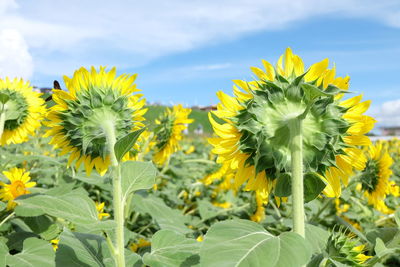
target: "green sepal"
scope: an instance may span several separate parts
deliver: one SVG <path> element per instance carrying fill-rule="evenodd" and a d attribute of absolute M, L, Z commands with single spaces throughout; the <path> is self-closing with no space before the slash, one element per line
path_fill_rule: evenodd
<path fill-rule="evenodd" d="M 126 135 L 122 138 L 117 141 L 114 147 L 115 155 L 119 163 L 126 153 L 130 151 L 130 150 L 134 145 L 138 138 L 139 138 L 140 134 L 144 132 L 145 128 L 143 128 L 136 131 L 130 133 Z"/>
<path fill-rule="evenodd" d="M 326 186 L 326 185 L 316 173 L 306 173 L 303 178 L 304 184 L 304 202 L 308 202 L 314 199 L 323 191 Z"/>
<path fill-rule="evenodd" d="M 9 96 L 7 94 L 1 93 L 0 94 L 0 103 L 4 104 L 9 100 Z"/>
<path fill-rule="evenodd" d="M 278 197 L 286 197 L 290 196 L 292 192 L 291 185 L 291 174 L 289 173 L 282 173 L 278 176 L 274 192 L 274 195 Z"/>

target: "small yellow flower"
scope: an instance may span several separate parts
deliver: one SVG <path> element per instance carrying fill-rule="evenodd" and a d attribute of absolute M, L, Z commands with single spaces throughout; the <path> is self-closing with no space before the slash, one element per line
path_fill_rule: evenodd
<path fill-rule="evenodd" d="M 29 174 L 31 173 L 25 171 L 25 169 L 13 168 L 8 171 L 4 171 L 3 173 L 10 182 L 9 184 L 4 183 L 0 182 L 1 189 L 0 190 L 0 199 L 4 201 L 8 201 L 7 210 L 13 209 L 17 205 L 13 200 L 22 195 L 28 194 L 31 192 L 26 188 L 30 188 L 35 186 L 37 182 L 29 182 L 31 178 L 30 178 Z"/>
<path fill-rule="evenodd" d="M 227 209 L 231 207 L 232 204 L 229 202 L 217 203 L 219 202 L 213 202 L 212 204 L 217 207 L 224 208 L 222 209 Z"/>
<path fill-rule="evenodd" d="M 59 239 L 54 239 L 50 241 L 55 252 L 58 248 L 59 240 Z"/>
<path fill-rule="evenodd" d="M 151 245 L 151 242 L 148 241 L 142 238 L 141 237 L 138 241 L 138 243 L 131 243 L 129 247 L 133 252 L 137 252 L 140 248 L 145 247 L 147 247 Z"/>
<path fill-rule="evenodd" d="M 111 215 L 108 213 L 103 212 L 104 210 L 105 203 L 104 202 L 98 203 L 100 202 L 95 202 L 96 206 L 96 209 L 98 213 L 98 216 L 99 220 L 102 220 L 103 217 L 108 217 Z"/>
<path fill-rule="evenodd" d="M 257 190 L 255 195 L 256 199 L 257 207 L 255 214 L 253 214 L 250 218 L 252 221 L 259 222 L 265 219 L 265 209 L 264 204 L 267 204 L 268 202 L 268 194 L 266 194 L 261 191 Z"/>
<path fill-rule="evenodd" d="M 195 148 L 192 144 L 184 153 L 188 155 L 189 154 L 193 153 L 195 150 Z"/>
<path fill-rule="evenodd" d="M 202 242 L 204 239 L 205 238 L 201 235 L 196 238 L 196 239 L 198 242 Z"/>

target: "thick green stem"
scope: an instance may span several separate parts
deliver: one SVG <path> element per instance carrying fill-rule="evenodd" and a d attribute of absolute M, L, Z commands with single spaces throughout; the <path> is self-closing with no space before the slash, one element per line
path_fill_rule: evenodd
<path fill-rule="evenodd" d="M 6 119 L 6 115 L 4 111 L 0 111 L 0 144 L 1 146 L 1 141 L 4 130 L 5 122 Z"/>
<path fill-rule="evenodd" d="M 294 118 L 290 125 L 291 147 L 291 158 L 292 180 L 292 190 L 293 224 L 293 231 L 305 237 L 305 233 L 304 200 L 303 170 L 303 155 L 302 148 L 303 144 L 302 131 L 302 119 Z"/>
<path fill-rule="evenodd" d="M 114 125 L 112 120 L 108 120 L 103 123 L 103 127 L 106 137 L 108 146 L 108 150 L 110 154 L 110 158 L 112 166 L 113 190 L 114 217 L 116 224 L 116 233 L 115 248 L 114 255 L 117 267 L 125 267 L 125 259 L 124 252 L 125 248 L 124 235 L 124 206 L 122 202 L 121 170 L 120 165 L 115 155 L 114 147 L 116 142 L 116 139 Z"/>

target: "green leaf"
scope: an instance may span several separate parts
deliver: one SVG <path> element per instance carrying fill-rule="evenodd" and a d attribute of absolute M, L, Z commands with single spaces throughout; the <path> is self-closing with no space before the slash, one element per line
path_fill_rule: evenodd
<path fill-rule="evenodd" d="M 0 93 L 0 103 L 5 104 L 9 99 L 9 95 L 2 93 Z"/>
<path fill-rule="evenodd" d="M 200 258 L 201 266 L 214 267 L 220 266 L 255 267 L 273 267 L 302 266 L 310 259 L 311 253 L 305 239 L 293 232 L 286 232 L 277 237 L 270 234 L 260 225 L 254 222 L 243 220 L 230 220 L 216 223 L 208 230 L 200 250 Z"/>
<path fill-rule="evenodd" d="M 398 227 L 400 228 L 400 208 L 398 208 L 395 212 L 394 216 L 395 214 L 395 220 Z"/>
<path fill-rule="evenodd" d="M 323 190 L 326 186 L 326 184 L 321 180 L 317 174 L 313 173 L 308 173 L 304 175 L 304 202 L 308 202 L 316 198 Z"/>
<path fill-rule="evenodd" d="M 142 267 L 143 265 L 142 261 L 142 257 L 136 253 L 135 253 L 128 249 L 125 249 L 125 258 L 126 266 L 129 267 Z"/>
<path fill-rule="evenodd" d="M 0 202 L 0 211 L 3 211 L 6 207 L 7 206 L 6 203 L 2 202 Z"/>
<path fill-rule="evenodd" d="M 310 224 L 306 224 L 305 227 L 305 234 L 306 240 L 309 244 L 311 248 L 313 254 L 318 253 L 323 253 L 325 250 L 329 236 L 329 233 L 325 230 L 319 227 Z"/>
<path fill-rule="evenodd" d="M 94 202 L 88 196 L 83 193 L 83 191 L 78 189 L 66 194 L 60 196 L 40 195 L 27 196 L 27 197 L 18 199 L 15 201 L 19 204 L 15 209 L 16 214 L 23 217 L 36 216 L 47 214 L 56 217 L 62 218 L 76 224 L 90 225 L 90 228 L 97 230 L 104 228 L 105 229 L 109 229 L 113 223 L 112 221 L 100 221 L 98 218 L 98 214 Z"/>
<path fill-rule="evenodd" d="M 193 239 L 187 239 L 182 235 L 170 230 L 160 230 L 153 235 L 151 245 L 151 253 L 147 253 L 143 256 L 143 260 L 144 264 L 154 267 L 164 267 L 187 266 L 194 266 L 199 260 L 198 251 L 199 253 L 200 243 Z"/>
<path fill-rule="evenodd" d="M 97 235 L 72 232 L 66 228 L 61 235 L 55 259 L 57 266 L 79 267 L 84 266 L 114 266 L 114 261 L 107 246 L 105 239 L 101 236 Z"/>
<path fill-rule="evenodd" d="M 201 219 L 204 221 L 219 215 L 222 209 L 211 204 L 208 200 L 204 199 L 199 201 L 198 202 L 198 207 Z"/>
<path fill-rule="evenodd" d="M 318 97 L 323 96 L 328 96 L 330 95 L 319 88 L 313 85 L 306 83 L 302 83 L 301 86 L 305 94 L 309 100 L 313 100 Z"/>
<path fill-rule="evenodd" d="M 3 240 L 0 240 L 0 267 L 5 267 L 6 265 L 6 258 L 9 253 L 8 247 L 7 246 Z"/>
<path fill-rule="evenodd" d="M 157 172 L 157 170 L 151 162 L 126 161 L 121 164 L 121 171 L 122 179 L 121 183 L 122 187 L 122 197 L 123 203 L 125 203 L 129 195 L 135 191 L 143 189 L 148 189 L 152 187 L 155 183 L 155 179 Z"/>
<path fill-rule="evenodd" d="M 166 205 L 162 199 L 153 196 L 145 198 L 138 195 L 134 195 L 132 201 L 135 210 L 141 213 L 148 213 L 157 223 L 161 229 L 172 230 L 176 232 L 184 234 L 192 232 L 185 224 L 189 219 L 189 217 L 185 217 L 179 210 L 172 209 Z"/>
<path fill-rule="evenodd" d="M 276 186 L 274 191 L 274 195 L 280 197 L 287 197 L 291 195 L 291 175 L 288 173 L 282 173 L 277 179 L 277 181 Z"/>
<path fill-rule="evenodd" d="M 32 217 L 24 217 L 22 218 L 23 220 L 29 227 L 33 232 L 37 234 L 41 237 L 46 240 L 50 240 L 55 238 L 57 236 L 61 229 L 48 217 L 44 215 L 40 216 Z"/>
<path fill-rule="evenodd" d="M 50 243 L 46 241 L 40 239 L 34 238 L 29 238 L 24 241 L 23 245 L 23 249 L 20 253 L 13 255 L 7 255 L 6 261 L 8 266 L 19 267 L 38 267 L 36 266 L 46 267 L 55 266 L 54 260 L 55 256 L 53 249 Z"/>
<path fill-rule="evenodd" d="M 140 135 L 145 129 L 146 128 L 142 128 L 142 129 L 132 132 L 128 134 L 122 138 L 117 141 L 114 147 L 115 155 L 118 161 L 120 162 L 123 157 L 134 145 Z"/>

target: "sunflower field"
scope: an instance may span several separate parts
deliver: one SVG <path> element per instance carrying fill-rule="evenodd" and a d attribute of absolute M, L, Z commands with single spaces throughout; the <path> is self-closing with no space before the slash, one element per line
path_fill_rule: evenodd
<path fill-rule="evenodd" d="M 0 77 L 0 266 L 118 266 L 147 266 L 162 267 L 185 266 L 225 267 L 358 266 L 400 266 L 400 139 L 370 141 L 369 134 L 377 120 L 365 114 L 371 102 L 349 91 L 349 77 L 336 77 L 336 69 L 325 59 L 308 67 L 288 48 L 275 65 L 263 60 L 263 68 L 251 67 L 255 79 L 250 81 L 234 80 L 233 93 L 216 92 L 220 101 L 215 110 L 203 114 L 212 129 L 211 133 L 195 134 L 190 130 L 200 122 L 190 109 L 177 104 L 152 117 L 148 115 L 154 108 L 145 104 L 146 88 L 139 90 L 135 82 L 136 74 L 117 75 L 115 68 L 80 68 L 70 77 L 64 76 L 64 90 L 56 82 L 50 96 L 33 91 L 29 82 L 11 77 Z"/>

